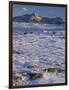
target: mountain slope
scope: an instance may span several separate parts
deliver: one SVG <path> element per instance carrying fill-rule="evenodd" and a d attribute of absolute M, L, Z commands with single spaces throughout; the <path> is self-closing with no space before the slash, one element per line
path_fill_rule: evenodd
<path fill-rule="evenodd" d="M 34 13 L 30 14 L 27 14 L 19 16 L 14 17 L 13 20 L 15 22 L 34 22 L 32 23 L 36 22 L 41 23 L 54 24 L 63 24 L 65 22 L 61 19 L 63 18 L 57 17 L 52 18 L 39 16 Z"/>

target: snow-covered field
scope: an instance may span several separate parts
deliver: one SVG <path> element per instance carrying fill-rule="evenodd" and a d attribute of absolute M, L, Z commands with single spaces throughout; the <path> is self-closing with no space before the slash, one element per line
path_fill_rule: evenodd
<path fill-rule="evenodd" d="M 13 86 L 17 86 L 30 85 L 49 84 L 64 83 L 65 81 L 65 33 L 63 28 L 65 27 L 62 27 L 62 29 L 60 25 L 60 27 L 55 25 L 52 27 L 56 27 L 51 29 L 52 24 L 51 26 L 49 25 L 47 26 L 48 30 L 45 29 L 46 27 L 42 29 L 40 24 L 40 27 L 36 28 L 37 25 L 33 25 L 36 27 L 23 27 L 23 25 L 19 27 L 18 24 L 13 27 Z M 24 26 L 26 25 L 27 26 L 25 23 Z M 15 27 L 18 26 L 17 28 Z M 48 28 L 49 27 L 51 28 Z"/>

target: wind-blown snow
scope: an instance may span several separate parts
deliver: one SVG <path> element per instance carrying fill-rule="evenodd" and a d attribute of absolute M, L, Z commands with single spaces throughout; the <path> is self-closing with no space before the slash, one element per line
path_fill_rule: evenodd
<path fill-rule="evenodd" d="M 40 34 L 39 32 L 38 34 L 36 30 L 35 30 L 36 32 L 30 33 L 31 28 L 30 27 L 32 26 L 28 23 L 27 27 L 26 28 L 28 32 L 28 25 L 30 29 L 29 32 L 26 34 L 24 34 L 24 25 L 23 23 L 23 27 L 21 23 L 19 26 L 20 26 L 21 24 L 22 28 L 21 32 L 19 28 L 18 30 L 16 29 L 12 29 L 14 30 L 13 33 L 13 74 L 14 72 L 13 77 L 16 77 L 16 74 L 14 73 L 21 72 L 25 72 L 26 74 L 31 73 L 41 73 L 42 75 L 43 76 L 39 79 L 33 80 L 29 80 L 29 75 L 25 75 L 23 76 L 24 80 L 22 82 L 22 79 L 20 84 L 18 82 L 18 85 L 29 85 L 42 84 L 47 84 L 60 83 L 64 83 L 65 81 L 65 52 L 64 54 L 65 50 L 65 38 L 64 40 L 65 33 L 63 29 L 63 31 L 59 30 L 55 31 L 54 35 L 53 32 L 54 31 L 46 31 L 48 30 L 40 31 Z M 55 73 L 56 71 L 52 73 L 53 72 L 47 73 L 43 72 L 44 69 L 48 69 L 49 68 L 59 68 L 63 71 Z M 38 26 L 39 28 L 41 30 L 41 24 L 39 27 L 37 23 L 36 25 L 33 26 L 36 27 Z M 15 87 L 15 79 L 13 79 L 13 84 Z M 28 68 L 28 66 L 34 66 L 34 68 Z M 45 27 L 43 26 L 44 28 L 42 29 L 46 28 L 46 24 Z M 33 30 L 35 28 L 32 28 L 32 32 Z M 54 27 L 56 27 L 55 25 Z"/>
<path fill-rule="evenodd" d="M 22 23 L 18 22 L 20 23 L 16 22 L 13 22 L 13 27 L 24 28 L 33 28 L 37 27 L 35 28 L 46 29 L 60 29 L 58 28 L 63 29 L 65 27 L 61 25 L 55 25 L 57 24 L 53 25 L 55 24 L 46 24 L 34 23 L 24 23 L 20 22 Z"/>

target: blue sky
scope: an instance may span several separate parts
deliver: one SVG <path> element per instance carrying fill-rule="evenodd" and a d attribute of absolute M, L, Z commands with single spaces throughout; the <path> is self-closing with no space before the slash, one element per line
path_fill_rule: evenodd
<path fill-rule="evenodd" d="M 13 17 L 25 14 L 30 14 L 35 12 L 37 15 L 49 17 L 56 17 L 54 16 L 64 18 L 65 11 L 64 7 L 60 7 L 46 6 L 42 6 L 28 5 L 24 5 L 14 4 L 13 7 Z"/>

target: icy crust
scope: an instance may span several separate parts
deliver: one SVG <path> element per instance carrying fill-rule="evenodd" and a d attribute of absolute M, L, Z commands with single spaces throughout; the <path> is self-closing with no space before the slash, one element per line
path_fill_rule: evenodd
<path fill-rule="evenodd" d="M 47 34 L 47 35 L 41 33 L 41 34 L 30 33 L 24 34 L 23 33 L 21 34 L 13 35 L 13 74 L 14 72 L 13 77 L 13 86 L 33 85 L 46 84 L 60 83 L 64 83 L 65 81 L 65 52 L 64 54 L 65 50 L 65 39 L 63 38 L 59 38 L 61 37 L 57 34 L 58 32 L 55 34 L 57 35 L 53 35 Z M 43 70 L 47 69 L 46 70 L 46 71 Z M 48 33 L 48 31 L 46 32 Z"/>

